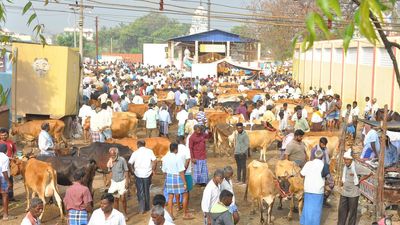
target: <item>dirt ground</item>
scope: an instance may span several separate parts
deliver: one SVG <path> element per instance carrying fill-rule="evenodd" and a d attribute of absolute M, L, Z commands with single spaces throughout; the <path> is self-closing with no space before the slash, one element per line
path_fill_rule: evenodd
<path fill-rule="evenodd" d="M 245 185 L 240 185 L 234 184 L 234 190 L 240 215 L 240 225 L 259 225 L 259 213 L 252 215 L 250 212 L 252 207 L 251 203 L 243 200 Z M 0 225 L 16 225 L 20 223 L 25 214 L 26 200 L 22 180 L 18 178 L 14 186 L 17 202 L 10 203 L 10 215 L 17 216 L 17 218 L 13 220 L 5 222 L 1 221 Z M 203 188 L 195 186 L 190 195 L 190 208 L 194 210 L 195 219 L 188 221 L 182 220 L 182 213 L 174 214 L 176 218 L 175 224 L 179 225 L 194 224 L 199 225 L 203 224 L 203 218 L 200 206 Z M 132 225 L 143 225 L 147 224 L 150 217 L 149 213 L 144 215 L 138 215 L 137 201 L 133 186 L 128 201 L 128 215 L 129 219 L 127 224 Z M 290 225 L 299 224 L 299 218 L 298 213 L 294 213 L 294 217 L 292 221 L 287 221 L 287 215 L 289 211 L 289 202 L 284 202 L 282 211 L 277 209 L 279 199 L 276 199 L 273 209 L 273 223 L 276 225 Z M 211 178 L 212 174 L 215 169 L 230 165 L 236 169 L 236 165 L 233 157 L 214 157 L 212 152 L 213 144 L 209 143 L 207 147 L 209 151 L 208 157 L 209 177 Z M 330 198 L 332 206 L 331 208 L 324 208 L 323 215 L 322 224 L 331 225 L 337 224 L 337 208 L 339 195 L 336 191 Z M 54 204 L 46 206 L 42 224 L 49 225 L 60 224 L 67 224 L 60 219 L 58 208 Z M 105 189 L 102 176 L 96 175 L 94 183 L 95 194 L 94 198 L 95 208 L 99 208 L 99 199 Z M 163 181 L 163 174 L 158 174 L 153 177 L 153 185 L 151 189 L 151 196 L 162 193 Z M 358 210 L 363 212 L 358 225 L 370 225 L 373 221 L 368 215 L 368 210 L 363 209 L 366 202 L 362 200 Z M 275 145 L 272 145 L 267 155 L 268 163 L 274 168 L 275 163 L 278 158 L 278 152 Z M 176 126 L 171 126 L 171 140 L 175 140 Z M 259 152 L 254 152 L 248 162 L 259 158 Z M 67 187 L 63 186 L 59 186 L 62 197 Z M 142 138 L 145 132 L 141 129 L 137 135 Z M 80 140 L 73 140 L 72 144 L 81 144 Z M 398 221 L 392 224 L 400 224 Z"/>

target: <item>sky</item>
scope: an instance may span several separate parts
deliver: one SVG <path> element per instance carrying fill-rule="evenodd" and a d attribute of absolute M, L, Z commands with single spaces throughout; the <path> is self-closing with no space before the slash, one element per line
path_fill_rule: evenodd
<path fill-rule="evenodd" d="M 65 27 L 73 27 L 75 22 L 79 20 L 79 11 L 74 12 L 68 4 L 74 4 L 76 0 L 58 0 L 58 3 L 53 0 L 48 0 L 51 2 L 46 6 L 44 6 L 44 0 L 31 0 L 34 6 L 23 17 L 22 12 L 22 8 L 29 0 L 14 0 L 13 4 L 6 3 L 7 17 L 4 27 L 11 31 L 26 34 L 32 34 L 32 28 L 37 22 L 33 22 L 31 27 L 27 27 L 27 22 L 34 9 L 37 13 L 39 22 L 45 24 L 45 34 L 50 35 L 61 33 Z M 152 11 L 159 12 L 159 0 L 84 0 L 84 5 L 94 6 L 94 9 L 85 8 L 85 16 L 84 27 L 95 29 L 95 17 L 99 16 L 99 27 L 111 27 L 116 26 L 120 23 L 127 23 Z M 217 13 L 224 13 L 225 18 L 211 18 L 211 29 L 220 29 L 228 31 L 234 26 L 240 24 L 235 20 L 227 20 L 226 16 L 231 14 L 234 16 L 241 13 L 246 14 L 251 13 L 246 8 L 253 0 L 211 0 L 211 15 L 222 15 Z M 191 23 L 192 15 L 196 7 L 200 5 L 200 0 L 164 0 L 164 8 L 175 12 L 161 12 L 169 17 L 176 19 L 180 22 Z M 206 0 L 202 0 L 204 8 L 207 8 Z"/>

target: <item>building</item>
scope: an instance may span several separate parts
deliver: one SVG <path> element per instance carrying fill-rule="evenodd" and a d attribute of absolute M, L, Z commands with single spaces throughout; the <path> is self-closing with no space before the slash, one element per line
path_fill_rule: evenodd
<path fill-rule="evenodd" d="M 301 84 L 301 88 L 305 91 L 311 87 L 327 89 L 327 85 L 331 85 L 334 92 L 340 95 L 344 104 L 352 103 L 355 99 L 361 108 L 365 108 L 365 97 L 377 98 L 378 105 L 383 108 L 384 104 L 388 104 L 389 109 L 400 111 L 400 88 L 397 82 L 391 59 L 383 45 L 374 46 L 365 39 L 354 39 L 351 42 L 346 55 L 343 49 L 343 40 L 335 40 L 315 42 L 313 48 L 304 53 L 300 51 L 300 45 L 297 45 L 293 59 L 293 69 L 294 79 Z M 398 49 L 394 49 L 398 64 L 399 63 L 400 53 Z M 400 42 L 400 37 L 390 37 L 391 41 Z"/>
<path fill-rule="evenodd" d="M 95 33 L 93 29 L 89 28 L 83 28 L 83 37 L 87 39 L 85 40 L 92 41 L 94 40 L 94 35 Z M 77 36 L 78 36 L 80 31 L 78 27 L 74 28 L 72 28 L 66 27 L 68 28 L 64 28 L 64 33 L 71 34 L 73 34 L 75 31 Z"/>
<path fill-rule="evenodd" d="M 116 61 L 122 61 L 130 63 L 142 63 L 143 61 L 143 55 L 141 54 L 137 54 L 119 53 L 102 53 L 100 57 L 99 56 L 99 61 L 113 62 Z"/>

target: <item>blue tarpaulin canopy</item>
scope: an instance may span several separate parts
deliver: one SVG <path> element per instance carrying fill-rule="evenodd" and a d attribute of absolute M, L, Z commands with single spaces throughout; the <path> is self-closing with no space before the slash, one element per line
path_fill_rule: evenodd
<path fill-rule="evenodd" d="M 240 37 L 239 35 L 220 30 L 216 29 L 213 30 L 185 36 L 177 37 L 169 40 L 169 41 L 180 42 L 193 42 L 197 41 L 202 42 L 228 42 L 245 43 L 258 42 L 257 40 L 253 39 Z"/>

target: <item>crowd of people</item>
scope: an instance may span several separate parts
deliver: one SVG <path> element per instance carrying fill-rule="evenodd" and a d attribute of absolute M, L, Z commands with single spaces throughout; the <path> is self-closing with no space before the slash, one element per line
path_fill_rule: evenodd
<path fill-rule="evenodd" d="M 247 123 L 264 125 L 266 129 L 278 130 L 284 134 L 282 142 L 278 144 L 282 159 L 293 161 L 301 168 L 301 174 L 304 178 L 304 209 L 300 220 L 301 224 L 320 224 L 323 205 L 330 207 L 327 200 L 329 196 L 324 190 L 325 184 L 332 190 L 334 186 L 333 178 L 329 171 L 330 160 L 327 148 L 328 141 L 326 137 L 321 137 L 318 144 L 312 149 L 310 160 L 306 153 L 306 147 L 302 140 L 305 133 L 324 130 L 333 131 L 337 130 L 343 125 L 350 136 L 355 140 L 359 116 L 374 120 L 378 107 L 377 100 L 366 98 L 366 108 L 361 112 L 356 101 L 342 109 L 342 99 L 328 86 L 326 90 L 311 87 L 307 93 L 302 93 L 299 85 L 294 82 L 289 75 L 279 75 L 261 76 L 252 82 L 227 77 L 185 78 L 182 72 L 173 66 L 164 68 L 153 66 L 136 65 L 119 62 L 101 64 L 102 71 L 95 71 L 94 64 L 84 64 L 85 75 L 83 79 L 82 106 L 79 111 L 80 124 L 83 129 L 86 119 L 90 118 L 90 134 L 92 142 L 104 142 L 112 137 L 112 116 L 114 112 L 127 112 L 129 104 L 143 104 L 148 101 L 148 108 L 143 117 L 147 138 L 157 135 L 169 138 L 172 142 L 167 153 L 162 159 L 161 169 L 164 174 L 164 194 L 154 196 L 151 205 L 150 187 L 157 168 L 157 160 L 152 150 L 147 148 L 144 140 L 138 140 L 137 148 L 128 161 L 120 156 L 118 148 L 109 148 L 110 157 L 107 166 L 111 174 L 111 182 L 107 193 L 101 197 L 100 208 L 92 211 L 93 200 L 88 188 L 80 183 L 85 174 L 77 170 L 74 175 L 74 184 L 67 189 L 64 199 L 65 208 L 68 212 L 68 224 L 116 224 L 123 225 L 128 218 L 127 208 L 127 191 L 131 185 L 135 185 L 139 214 L 150 212 L 149 224 L 162 225 L 173 225 L 177 215 L 175 209 L 183 212 L 182 220 L 193 220 L 194 216 L 189 206 L 191 192 L 195 185 L 204 188 L 200 205 L 204 216 L 204 225 L 230 225 L 237 224 L 240 218 L 234 190 L 234 185 L 244 185 L 247 180 L 246 170 L 250 140 L 243 123 L 237 123 L 235 128 L 237 133 L 233 151 L 237 169 L 235 179 L 233 167 L 229 166 L 215 170 L 210 180 L 207 162 L 207 141 L 211 136 L 206 115 L 203 109 L 213 107 L 216 97 L 224 92 L 218 85 L 223 82 L 239 84 L 236 90 L 240 93 L 250 89 L 263 89 L 265 94 L 256 94 L 249 104 L 243 99 L 234 113 L 243 115 Z M 356 224 L 357 207 L 360 194 L 358 183 L 372 175 L 358 166 L 353 160 L 352 153 L 350 149 L 343 155 L 345 163 L 341 185 L 344 190 L 341 194 L 339 206 L 338 225 Z M 9 161 L 16 153 L 16 146 L 8 137 L 8 130 L 0 129 L 0 163 L 1 169 L 0 180 L 4 211 L 3 218 L 8 219 L 8 199 L 13 197 L 12 177 L 9 176 Z M 367 124 L 363 128 L 363 150 L 359 159 L 364 160 L 376 159 L 381 148 L 378 133 Z M 54 144 L 49 133 L 49 124 L 43 123 L 38 143 L 41 154 L 50 155 L 54 154 Z M 28 213 L 21 224 L 39 224 L 39 216 L 43 208 L 43 202 L 36 198 L 31 201 Z M 169 90 L 166 99 L 173 100 L 177 108 L 177 114 L 172 113 L 167 105 L 158 106 L 159 97 L 155 92 L 160 89 Z M 288 104 L 284 103 L 281 108 L 277 108 L 275 101 L 281 98 L 299 100 L 299 104 L 293 109 L 289 109 Z M 177 134 L 171 135 L 169 128 L 175 118 L 178 125 Z M 398 154 L 392 154 L 387 161 L 394 163 L 398 162 Z M 129 173 L 132 169 L 135 184 L 130 183 Z M 199 112 L 195 114 L 190 111 L 194 107 L 199 107 Z M 89 104 L 94 101 L 98 101 L 101 105 Z M 248 107 L 254 107 L 250 114 Z M 279 126 L 272 126 L 276 120 Z"/>

